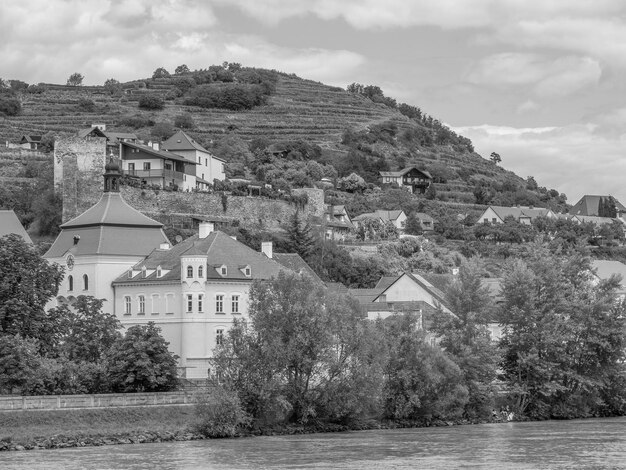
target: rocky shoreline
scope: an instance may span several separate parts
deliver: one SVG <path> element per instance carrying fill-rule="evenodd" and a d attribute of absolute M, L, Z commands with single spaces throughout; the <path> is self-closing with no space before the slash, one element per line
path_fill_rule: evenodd
<path fill-rule="evenodd" d="M 189 431 L 159 432 L 125 433 L 116 435 L 98 436 L 65 436 L 61 434 L 50 437 L 33 438 L 30 442 L 14 442 L 9 439 L 0 440 L 0 451 L 19 451 L 114 445 L 151 443 L 201 440 L 210 439 L 201 434 Z M 492 423 L 502 422 L 501 420 L 475 421 L 466 420 L 448 421 L 435 420 L 430 422 L 405 420 L 395 421 L 384 421 L 368 420 L 348 424 L 318 423 L 311 425 L 287 425 L 257 428 L 243 431 L 235 437 L 272 436 L 339 432 L 384 429 L 417 428 Z"/>

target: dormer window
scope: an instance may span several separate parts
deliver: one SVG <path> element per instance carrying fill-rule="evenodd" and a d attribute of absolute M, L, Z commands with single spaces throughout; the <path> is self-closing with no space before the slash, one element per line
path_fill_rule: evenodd
<path fill-rule="evenodd" d="M 141 270 L 142 278 L 146 278 L 147 274 L 147 270 L 145 266 L 143 266 Z"/>
<path fill-rule="evenodd" d="M 161 266 L 158 266 L 156 270 L 156 274 L 157 278 L 161 278 L 162 276 L 162 271 Z"/>
<path fill-rule="evenodd" d="M 252 276 L 251 275 L 251 269 L 250 267 L 246 267 L 245 270 L 245 275 L 248 277 Z"/>
<path fill-rule="evenodd" d="M 128 272 L 128 278 L 131 279 L 133 278 L 133 271 L 131 268 Z"/>
<path fill-rule="evenodd" d="M 244 266 L 240 266 L 240 270 L 246 277 L 250 277 L 251 275 L 251 267 L 248 265 Z"/>
<path fill-rule="evenodd" d="M 220 274 L 222 276 L 226 276 L 227 274 L 227 267 L 226 265 L 222 265 L 220 266 L 216 266 L 215 268 L 219 275 Z"/>

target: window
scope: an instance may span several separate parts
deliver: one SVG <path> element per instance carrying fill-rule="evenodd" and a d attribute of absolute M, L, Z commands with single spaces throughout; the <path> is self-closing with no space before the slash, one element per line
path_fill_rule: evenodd
<path fill-rule="evenodd" d="M 224 296 L 220 294 L 216 295 L 216 313 L 224 313 L 223 304 L 223 300 Z"/>
<path fill-rule="evenodd" d="M 198 268 L 198 277 L 201 278 L 203 277 L 203 267 L 201 264 Z"/>
<path fill-rule="evenodd" d="M 84 290 L 88 290 L 89 286 L 89 283 L 87 274 L 84 274 L 83 277 L 83 288 Z"/>
<path fill-rule="evenodd" d="M 191 266 L 187 266 L 187 278 L 192 278 L 193 276 L 193 267 Z"/>
<path fill-rule="evenodd" d="M 143 170 L 149 171 L 151 168 L 151 163 L 149 162 L 144 162 L 143 165 Z"/>
<path fill-rule="evenodd" d="M 231 302 L 231 309 L 232 313 L 240 313 L 239 310 L 239 295 L 232 295 Z"/>
<path fill-rule="evenodd" d="M 208 159 L 205 158 L 205 166 L 208 166 Z"/>
<path fill-rule="evenodd" d="M 145 314 L 145 296 L 141 295 L 139 295 L 138 298 L 138 314 L 142 315 Z"/>
<path fill-rule="evenodd" d="M 131 297 L 129 296 L 125 296 L 124 299 L 124 314 L 126 315 L 130 315 L 131 313 Z"/>
<path fill-rule="evenodd" d="M 248 277 L 252 276 L 251 275 L 251 269 L 250 267 L 246 267 L 245 270 L 245 275 Z"/>
<path fill-rule="evenodd" d="M 166 162 L 164 165 L 165 170 L 172 170 L 172 164 L 170 162 Z"/>
<path fill-rule="evenodd" d="M 169 293 L 165 294 L 165 313 L 168 314 L 172 314 L 172 308 L 171 308 L 173 304 L 173 294 Z"/>
<path fill-rule="evenodd" d="M 128 170 L 131 174 L 132 173 L 135 171 L 135 163 L 128 163 Z"/>
<path fill-rule="evenodd" d="M 162 270 L 160 266 L 158 266 L 156 270 L 156 274 L 157 278 L 163 277 L 162 276 Z"/>
<path fill-rule="evenodd" d="M 158 314 L 158 308 L 159 294 L 152 294 L 151 297 L 151 314 Z"/>
<path fill-rule="evenodd" d="M 220 269 L 221 275 L 225 276 L 226 274 L 227 276 L 227 268 L 226 266 L 222 266 Z"/>
<path fill-rule="evenodd" d="M 187 312 L 192 312 L 193 310 L 193 296 L 190 294 L 188 294 L 187 297 Z"/>
<path fill-rule="evenodd" d="M 73 277 L 74 276 L 70 275 L 68 277 L 68 291 L 73 291 Z"/>
<path fill-rule="evenodd" d="M 493 224 L 497 223 L 497 218 L 492 218 L 492 223 L 495 223 Z"/>
<path fill-rule="evenodd" d="M 199 294 L 198 297 L 198 312 L 202 313 L 203 311 L 203 294 Z"/>
<path fill-rule="evenodd" d="M 216 332 L 216 345 L 219 346 L 223 344 L 224 334 L 224 330 L 222 329 L 217 329 Z"/>

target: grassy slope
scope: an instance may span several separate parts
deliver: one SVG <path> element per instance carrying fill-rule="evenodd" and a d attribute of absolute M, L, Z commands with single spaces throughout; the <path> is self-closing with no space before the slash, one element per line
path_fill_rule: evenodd
<path fill-rule="evenodd" d="M 195 413 L 193 406 L 153 406 L 149 407 L 133 407 L 102 409 L 45 411 L 26 411 L 4 412 L 0 413 L 0 440 L 10 439 L 17 443 L 27 443 L 38 438 L 48 438 L 60 435 L 71 438 L 98 437 L 138 434 L 149 432 L 155 433 L 164 432 L 185 432 L 194 419 Z"/>

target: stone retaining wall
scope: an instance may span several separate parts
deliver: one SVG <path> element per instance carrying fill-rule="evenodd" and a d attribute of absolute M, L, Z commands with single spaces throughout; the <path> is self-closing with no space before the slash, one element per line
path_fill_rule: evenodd
<path fill-rule="evenodd" d="M 186 392 L 162 392 L 160 393 L 139 393 L 117 394 L 71 395 L 27 396 L 0 396 L 0 411 L 31 410 L 51 410 L 97 408 L 137 406 L 174 405 L 193 404 L 193 394 Z"/>

